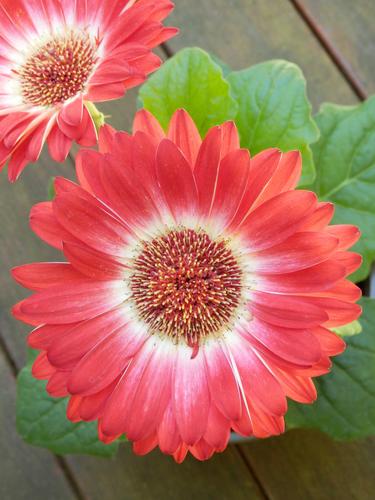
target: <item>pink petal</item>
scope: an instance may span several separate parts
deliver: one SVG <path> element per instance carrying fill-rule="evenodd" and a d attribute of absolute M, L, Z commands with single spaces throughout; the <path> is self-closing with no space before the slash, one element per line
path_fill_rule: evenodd
<path fill-rule="evenodd" d="M 72 126 L 77 126 L 81 122 L 83 114 L 83 97 L 81 93 L 78 96 L 64 104 L 61 110 L 60 114 L 60 118 L 66 123 Z"/>
<path fill-rule="evenodd" d="M 178 430 L 173 410 L 173 405 L 171 401 L 166 408 L 162 419 L 158 428 L 158 440 L 160 449 L 163 453 L 170 454 L 176 453 L 175 452 L 181 443 L 181 439 Z"/>
<path fill-rule="evenodd" d="M 346 345 L 343 339 L 333 332 L 323 327 L 313 329 L 313 333 L 319 342 L 324 353 L 329 356 L 335 356 L 345 351 Z"/>
<path fill-rule="evenodd" d="M 316 196 L 314 193 L 305 191 L 291 191 L 281 194 L 267 201 L 252 212 L 244 221 L 241 227 L 241 236 L 251 252 L 265 249 L 280 243 L 299 230 L 304 218 L 313 210 L 316 205 Z"/>
<path fill-rule="evenodd" d="M 195 458 L 201 461 L 203 461 L 207 460 L 212 457 L 215 451 L 215 449 L 210 445 L 202 438 L 202 439 L 193 446 L 189 447 L 189 450 Z"/>
<path fill-rule="evenodd" d="M 320 345 L 316 340 L 313 334 L 306 330 L 293 329 L 283 328 L 279 326 L 272 326 L 255 318 L 250 321 L 246 327 L 247 334 L 257 339 L 272 352 L 278 356 L 292 363 L 308 366 L 318 362 L 321 357 L 321 352 Z"/>
<path fill-rule="evenodd" d="M 250 266 L 257 272 L 271 274 L 281 274 L 299 270 L 313 266 L 329 258 L 338 246 L 338 240 L 334 237 L 328 237 L 326 233 L 312 232 L 299 232 L 291 236 L 283 242 L 270 248 L 251 255 L 249 259 Z"/>
<path fill-rule="evenodd" d="M 52 202 L 42 202 L 33 206 L 30 213 L 30 225 L 33 231 L 44 241 L 50 245 L 62 251 L 63 241 L 77 241 L 77 239 L 69 232 L 62 227 L 58 222 L 52 208 Z"/>
<path fill-rule="evenodd" d="M 307 216 L 300 230 L 303 231 L 319 231 L 325 229 L 327 225 L 331 220 L 333 216 L 334 212 L 334 204 L 327 202 L 320 202 L 317 205 L 317 209 Z"/>
<path fill-rule="evenodd" d="M 38 355 L 33 364 L 32 369 L 32 375 L 37 379 L 43 380 L 48 379 L 55 373 L 55 369 L 52 367 L 47 358 L 46 352 L 42 351 Z"/>
<path fill-rule="evenodd" d="M 101 315 L 83 322 L 71 325 L 65 325 L 65 330 L 52 342 L 48 349 L 48 358 L 53 365 L 61 369 L 71 369 L 75 367 L 79 361 L 99 343 L 105 339 L 110 334 L 121 329 L 126 333 L 128 329 L 128 320 L 121 306 L 118 308 L 107 312 Z"/>
<path fill-rule="evenodd" d="M 230 339 L 229 347 L 234 359 L 243 387 L 245 393 L 255 406 L 259 406 L 264 411 L 273 416 L 280 416 L 285 414 L 287 407 L 285 397 L 280 385 L 261 359 L 252 349 L 249 343 L 247 342 L 238 335 L 233 335 Z"/>
<path fill-rule="evenodd" d="M 250 173 L 244 195 L 235 217 L 232 222 L 231 227 L 233 231 L 239 226 L 248 215 L 252 209 L 254 203 L 264 189 L 274 173 L 281 159 L 281 152 L 276 149 L 268 149 L 252 157 L 250 163 Z"/>
<path fill-rule="evenodd" d="M 294 272 L 274 275 L 259 274 L 257 277 L 257 282 L 256 286 L 257 290 L 279 293 L 317 292 L 326 290 L 333 286 L 346 275 L 344 267 L 339 263 L 333 260 L 327 260 L 311 267 Z"/>
<path fill-rule="evenodd" d="M 339 250 L 346 250 L 355 244 L 358 240 L 361 234 L 358 227 L 350 225 L 335 225 L 329 226 L 326 229 L 327 232 L 335 237 L 339 239 Z"/>
<path fill-rule="evenodd" d="M 202 142 L 199 132 L 194 122 L 188 113 L 182 109 L 178 109 L 173 115 L 169 124 L 168 135 L 168 139 L 175 143 L 182 152 L 193 170 L 199 149 Z"/>
<path fill-rule="evenodd" d="M 317 399 L 317 394 L 316 389 L 310 377 L 303 377 L 279 368 L 275 366 L 271 366 L 271 369 L 284 391 L 286 396 L 300 403 L 311 404 Z"/>
<path fill-rule="evenodd" d="M 241 415 L 241 399 L 239 389 L 232 369 L 220 343 L 214 343 L 216 344 L 205 347 L 204 352 L 208 369 L 208 380 L 212 401 L 225 416 L 231 420 L 238 420 Z"/>
<path fill-rule="evenodd" d="M 105 124 L 100 128 L 99 133 L 98 146 L 100 154 L 101 153 L 106 153 L 110 152 L 114 137 L 117 132 L 113 127 L 108 124 Z"/>
<path fill-rule="evenodd" d="M 171 399 L 172 394 L 171 385 L 176 353 L 176 347 L 168 340 L 163 342 L 149 342 L 143 347 L 130 366 L 123 380 L 124 388 L 122 395 L 125 403 L 122 409 L 124 430 L 128 438 L 133 441 L 144 439 L 156 430 L 161 422 L 165 411 Z"/>
<path fill-rule="evenodd" d="M 204 435 L 204 440 L 212 447 L 217 451 L 223 451 L 226 447 L 228 443 L 230 436 L 230 423 L 218 410 L 214 405 L 211 405 L 208 420 L 207 427 L 206 431 Z"/>
<path fill-rule="evenodd" d="M 165 134 L 160 124 L 152 114 L 148 110 L 142 109 L 136 112 L 133 124 L 133 135 L 138 131 L 143 132 L 153 138 L 156 144 L 160 143 L 165 137 Z"/>
<path fill-rule="evenodd" d="M 67 330 L 67 325 L 42 325 L 33 330 L 29 335 L 27 339 L 29 346 L 35 349 L 48 350 L 52 344 L 55 340 L 60 338 L 63 333 Z"/>
<path fill-rule="evenodd" d="M 106 387 L 102 390 L 92 395 L 83 397 L 80 405 L 79 412 L 81 418 L 85 421 L 90 421 L 98 419 L 102 416 L 102 412 L 106 402 L 120 379 L 116 378 L 110 385 Z"/>
<path fill-rule="evenodd" d="M 199 441 L 206 431 L 210 402 L 209 387 L 208 387 L 203 349 L 200 349 L 196 357 L 191 358 L 192 349 L 181 345 L 178 348 L 177 361 L 175 370 L 174 391 L 174 412 L 178 428 L 183 441 L 189 445 L 193 445 Z"/>
<path fill-rule="evenodd" d="M 68 243 L 64 243 L 63 248 L 64 254 L 71 264 L 76 273 L 81 276 L 81 273 L 92 279 L 98 280 L 123 279 L 125 272 L 125 266 L 116 260 L 111 258 L 106 254 L 93 249 L 84 244 Z"/>
<path fill-rule="evenodd" d="M 70 374 L 69 372 L 58 371 L 53 374 L 50 378 L 47 384 L 46 390 L 50 396 L 57 397 L 65 397 L 69 395 L 67 388 L 67 380 Z"/>
<path fill-rule="evenodd" d="M 51 154 L 52 159 L 58 162 L 64 162 L 66 159 L 71 148 L 73 141 L 62 132 L 57 125 L 55 125 L 48 136 L 47 140 L 50 156 Z"/>
<path fill-rule="evenodd" d="M 54 213 L 59 223 L 63 227 L 76 238 L 82 241 L 96 250 L 120 257 L 124 256 L 129 240 L 129 231 L 126 225 L 114 214 L 109 211 L 103 204 L 93 197 L 89 199 L 89 193 L 84 197 L 73 192 L 69 192 L 58 196 L 53 203 Z"/>
<path fill-rule="evenodd" d="M 250 158 L 248 150 L 237 150 L 229 153 L 220 162 L 217 182 L 210 214 L 211 217 L 220 221 L 223 227 L 228 226 L 234 217 L 238 209 L 246 188 L 249 174 Z"/>
<path fill-rule="evenodd" d="M 269 181 L 264 187 L 260 194 L 253 204 L 252 209 L 256 209 L 257 207 L 281 193 L 295 189 L 301 174 L 302 166 L 302 159 L 299 151 L 292 151 L 287 153 L 283 153 L 278 163 L 277 168 L 271 177 Z"/>
<path fill-rule="evenodd" d="M 133 452 L 138 455 L 142 456 L 149 453 L 151 451 L 157 446 L 157 438 L 156 434 L 154 434 L 142 440 L 133 443 Z"/>
<path fill-rule="evenodd" d="M 104 338 L 104 340 L 95 345 L 82 359 L 73 370 L 68 381 L 68 389 L 71 394 L 89 395 L 99 392 L 107 386 L 124 371 L 129 363 L 129 359 L 140 349 L 145 340 L 145 336 L 143 331 L 137 331 L 133 326 L 127 326 L 116 330 Z M 111 432 L 107 432 L 106 427 L 103 422 L 103 429 L 105 433 L 111 435 L 117 433 Z M 116 394 L 117 388 L 113 392 L 111 398 Z"/>
<path fill-rule="evenodd" d="M 22 301 L 20 309 L 25 318 L 38 323 L 66 324 L 91 318 L 109 310 L 124 301 L 127 297 L 123 282 L 119 281 L 109 282 L 98 282 L 81 279 L 72 284 L 58 285 L 42 291 Z"/>
<path fill-rule="evenodd" d="M 66 283 L 73 282 L 82 277 L 81 273 L 77 272 L 70 264 L 61 262 L 53 263 L 46 262 L 44 263 L 40 263 L 28 264 L 21 266 L 12 269 L 12 276 L 16 281 L 26 288 L 37 291 L 49 288 L 64 282 Z"/>
<path fill-rule="evenodd" d="M 187 161 L 177 147 L 169 139 L 164 139 L 160 144 L 157 151 L 157 176 L 165 199 L 177 223 L 180 222 L 183 215 L 191 215 L 195 213 L 197 206 L 197 189 L 191 168 Z"/>
<path fill-rule="evenodd" d="M 263 292 L 252 292 L 249 307 L 249 308 L 256 317 L 266 322 L 277 326 L 293 328 L 308 328 L 319 325 L 328 319 L 328 315 L 319 304 L 312 304 L 310 299 L 303 297 L 290 296 L 286 295 L 271 294 Z"/>

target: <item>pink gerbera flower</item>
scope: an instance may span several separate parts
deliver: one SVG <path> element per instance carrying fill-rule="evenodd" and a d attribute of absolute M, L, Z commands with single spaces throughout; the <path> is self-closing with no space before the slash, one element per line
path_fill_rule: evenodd
<path fill-rule="evenodd" d="M 212 128 L 203 141 L 189 115 L 181 109 L 173 115 L 167 136 L 153 116 L 142 110 L 136 116 L 133 136 L 104 126 L 100 138 L 100 152 L 81 151 L 76 163 L 80 186 L 62 178 L 56 180 L 56 200 L 34 206 L 31 215 L 31 227 L 44 241 L 62 250 L 68 263 L 38 263 L 15 268 L 14 279 L 37 293 L 14 306 L 14 316 L 37 327 L 29 336 L 30 346 L 41 351 L 33 366 L 34 377 L 48 379 L 47 390 L 53 396 L 71 396 L 67 415 L 73 421 L 98 419 L 100 439 L 107 443 L 124 433 L 140 455 L 156 447 L 182 461 L 188 451 L 201 461 L 226 448 L 231 429 L 245 436 L 263 437 L 283 433 L 286 396 L 302 403 L 311 403 L 317 396 L 311 377 L 330 371 L 330 357 L 343 351 L 345 343 L 329 329 L 349 322 L 360 316 L 359 289 L 345 277 L 359 267 L 361 256 L 347 251 L 360 235 L 356 226 L 329 225 L 334 209 L 331 203 L 319 203 L 314 193 L 295 189 L 301 170 L 300 153 L 269 149 L 250 159 L 248 151 L 240 148 L 236 128 L 231 122 Z"/>
<path fill-rule="evenodd" d="M 39 158 L 43 145 L 47 141 L 50 153 L 53 159 L 60 162 L 64 161 L 74 141 L 83 146 L 93 146 L 97 140 L 95 125 L 88 109 L 94 103 L 122 97 L 126 90 L 144 81 L 147 75 L 160 65 L 160 59 L 150 50 L 175 34 L 177 29 L 163 27 L 161 22 L 173 8 L 173 4 L 167 0 L 0 0 L 0 87 L 0 168 L 9 160 L 9 180 L 15 181 L 25 166 Z"/>

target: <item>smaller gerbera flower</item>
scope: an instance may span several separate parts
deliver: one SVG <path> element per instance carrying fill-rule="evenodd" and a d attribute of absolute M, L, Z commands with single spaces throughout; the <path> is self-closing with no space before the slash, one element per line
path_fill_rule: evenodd
<path fill-rule="evenodd" d="M 342 352 L 345 343 L 329 329 L 356 320 L 362 310 L 356 303 L 361 291 L 345 277 L 359 266 L 361 257 L 347 250 L 360 235 L 356 226 L 328 225 L 334 212 L 332 203 L 319 203 L 314 193 L 295 189 L 302 169 L 299 152 L 282 153 L 276 149 L 267 150 L 250 159 L 248 150 L 240 149 L 237 131 L 233 122 L 211 128 L 203 142 L 189 115 L 181 109 L 172 118 L 167 136 L 152 115 L 143 110 L 136 115 L 133 135 L 117 132 L 107 126 L 100 131 L 99 151 L 81 151 L 76 164 L 80 186 L 64 179 L 56 180 L 56 200 L 34 206 L 31 215 L 31 226 L 42 239 L 63 251 L 67 262 L 31 264 L 14 269 L 14 278 L 37 293 L 14 306 L 14 316 L 36 327 L 28 338 L 30 346 L 41 351 L 33 366 L 34 377 L 48 380 L 47 391 L 54 396 L 69 396 L 68 417 L 72 420 L 98 420 L 100 439 L 107 443 L 124 433 L 134 444 L 135 453 L 145 454 L 156 446 L 180 463 L 189 451 L 201 461 L 226 448 L 231 429 L 245 436 L 263 437 L 283 433 L 286 396 L 302 403 L 312 403 L 317 395 L 311 378 L 328 372 L 331 365 L 329 357 Z"/>
<path fill-rule="evenodd" d="M 150 50 L 176 34 L 177 29 L 162 26 L 161 21 L 172 11 L 173 5 L 169 0 L 56 0 L 0 0 L 0 83 L 1 87 L 0 104 L 0 168 L 9 161 L 8 174 L 10 180 L 15 181 L 27 164 L 38 159 L 45 142 L 47 141 L 51 157 L 58 162 L 64 161 L 74 141 L 83 146 L 93 146 L 97 140 L 96 128 L 89 110 L 94 102 L 101 102 L 121 97 L 130 88 L 143 82 L 148 74 L 156 69 L 162 61 Z"/>

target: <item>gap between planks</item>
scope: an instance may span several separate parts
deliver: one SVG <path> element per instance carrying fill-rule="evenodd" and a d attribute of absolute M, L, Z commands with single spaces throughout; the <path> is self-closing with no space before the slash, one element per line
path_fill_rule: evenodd
<path fill-rule="evenodd" d="M 363 101 L 368 96 L 365 88 L 360 80 L 353 71 L 349 64 L 336 48 L 325 32 L 319 25 L 308 9 L 308 8 L 304 6 L 300 0 L 290 0 L 290 2 L 325 51 L 343 76 L 359 99 Z"/>
<path fill-rule="evenodd" d="M 52 458 L 56 461 L 62 472 L 73 493 L 77 498 L 79 500 L 86 500 L 86 497 L 82 491 L 69 466 L 63 457 L 55 454 L 51 452 Z M 13 358 L 4 340 L 2 333 L 0 331 L 0 349 L 3 353 L 5 357 L 6 363 L 8 364 L 10 371 L 16 380 L 19 370 L 19 366 L 18 368 L 16 362 Z"/>

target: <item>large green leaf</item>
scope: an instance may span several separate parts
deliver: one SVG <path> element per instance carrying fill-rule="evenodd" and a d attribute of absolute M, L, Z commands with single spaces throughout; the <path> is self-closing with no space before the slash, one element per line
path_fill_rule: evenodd
<path fill-rule="evenodd" d="M 323 105 L 316 118 L 321 131 L 321 139 L 314 145 L 313 150 L 317 173 L 314 189 L 322 200 L 328 200 L 334 202 L 336 207 L 334 223 L 350 223 L 359 226 L 362 233 L 362 237 L 354 249 L 362 254 L 364 261 L 362 267 L 353 276 L 353 280 L 362 280 L 367 276 L 370 270 L 371 263 L 375 258 L 375 96 L 359 106 L 351 107 L 346 107 L 329 104 Z"/>
<path fill-rule="evenodd" d="M 296 149 L 301 150 L 303 157 L 303 172 L 301 182 L 302 186 L 309 184 L 314 181 L 315 171 L 311 150 L 309 144 L 317 140 L 319 136 L 319 131 L 311 116 L 311 106 L 306 94 L 306 83 L 303 75 L 299 67 L 289 62 L 280 60 L 275 60 L 259 64 L 244 70 L 230 73 L 227 77 L 239 106 L 236 122 L 240 133 L 242 146 L 250 149 L 253 155 L 268 147 L 278 147 L 284 151 Z"/>
<path fill-rule="evenodd" d="M 45 389 L 46 383 L 35 379 L 31 373 L 32 358 L 27 365 L 23 368 L 18 377 L 17 390 L 17 430 L 24 440 L 31 444 L 49 449 L 57 454 L 70 454 L 77 453 L 109 457 L 115 454 L 118 447 L 118 442 L 106 445 L 98 440 L 96 422 L 83 422 L 74 424 L 67 419 L 66 414 L 67 398 L 50 398 Z"/>
<path fill-rule="evenodd" d="M 141 104 L 153 114 L 160 122 L 165 130 L 175 109 L 184 108 L 189 112 L 203 137 L 207 131 L 211 127 L 232 119 L 237 115 L 237 104 L 230 94 L 230 88 L 228 83 L 223 77 L 222 70 L 205 51 L 198 48 L 187 48 L 179 52 L 165 63 L 141 88 L 139 95 Z"/>
<path fill-rule="evenodd" d="M 288 428 L 302 427 L 309 428 L 317 428 L 338 439 L 359 438 L 375 434 L 375 299 L 363 298 L 361 304 L 364 310 L 361 320 L 363 330 L 361 334 L 346 338 L 347 348 L 343 355 L 334 358 L 332 371 L 328 374 L 315 380 L 318 391 L 318 400 L 312 405 L 304 405 L 290 402 L 286 419 Z"/>

